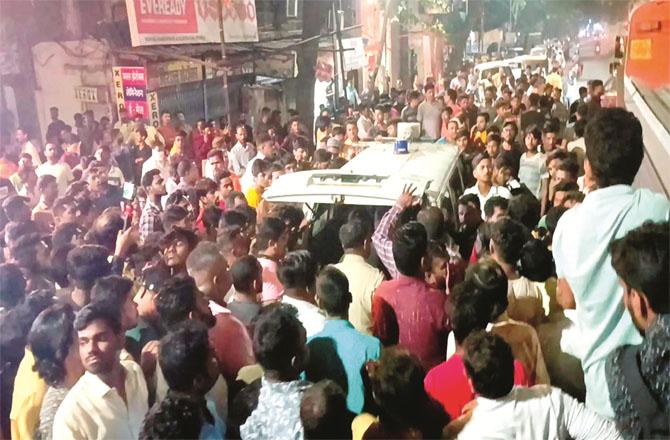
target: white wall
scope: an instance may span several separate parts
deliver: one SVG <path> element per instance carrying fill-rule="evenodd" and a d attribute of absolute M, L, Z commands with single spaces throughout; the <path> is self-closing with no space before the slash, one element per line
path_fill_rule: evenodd
<path fill-rule="evenodd" d="M 112 58 L 106 45 L 96 40 L 88 40 L 61 42 L 46 42 L 35 45 L 32 49 L 36 81 L 35 98 L 42 139 L 46 131 L 47 127 L 50 122 L 49 109 L 52 105 L 60 108 L 60 118 L 69 125 L 73 125 L 73 115 L 90 109 L 94 111 L 96 120 L 103 116 L 109 116 L 113 121 L 112 112 L 113 107 L 109 102 L 113 95 L 109 92 L 112 85 Z M 106 104 L 83 103 L 75 99 L 75 86 L 103 86 L 107 89 Z"/>

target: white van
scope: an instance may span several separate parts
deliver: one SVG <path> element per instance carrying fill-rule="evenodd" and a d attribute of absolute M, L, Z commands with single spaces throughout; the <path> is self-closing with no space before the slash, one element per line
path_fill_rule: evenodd
<path fill-rule="evenodd" d="M 532 72 L 536 72 L 539 68 L 541 75 L 546 76 L 549 71 L 549 63 L 548 58 L 544 55 L 520 55 L 522 56 L 515 57 L 508 60 L 515 79 L 519 79 L 522 73 L 524 73 L 527 66 L 531 67 Z"/>
<path fill-rule="evenodd" d="M 486 88 L 485 81 L 489 75 L 494 75 L 499 72 L 499 69 L 502 68 L 508 78 L 514 77 L 510 64 L 510 60 L 500 60 L 498 61 L 492 61 L 478 64 L 474 66 L 474 70 L 477 77 L 478 90 L 477 97 L 479 103 L 483 102 L 484 98 L 484 89 Z"/>
<path fill-rule="evenodd" d="M 417 195 L 425 197 L 425 204 L 443 207 L 463 191 L 456 165 L 458 153 L 456 145 L 416 142 L 410 142 L 408 154 L 394 154 L 394 142 L 373 142 L 340 169 L 304 171 L 283 175 L 270 186 L 262 196 L 267 202 L 304 203 L 309 205 L 324 204 L 338 204 L 368 206 L 393 206 L 406 184 L 411 184 L 417 187 Z M 457 185 L 451 187 L 450 182 L 455 176 Z"/>
<path fill-rule="evenodd" d="M 408 154 L 394 154 L 394 142 L 372 142 L 341 169 L 302 171 L 281 176 L 263 193 L 263 199 L 273 204 L 286 203 L 301 207 L 313 220 L 314 225 L 332 222 L 344 222 L 349 212 L 356 207 L 363 207 L 372 218 L 379 219 L 384 212 L 394 205 L 406 185 L 410 184 L 416 187 L 416 195 L 421 197 L 423 206 L 438 206 L 446 212 L 449 218 L 456 222 L 458 197 L 464 192 L 462 171 L 458 164 L 458 151 L 455 145 L 418 142 L 410 142 Z M 333 227 L 329 233 L 335 233 L 338 228 Z M 312 230 L 311 235 L 317 234 L 320 230 Z"/>

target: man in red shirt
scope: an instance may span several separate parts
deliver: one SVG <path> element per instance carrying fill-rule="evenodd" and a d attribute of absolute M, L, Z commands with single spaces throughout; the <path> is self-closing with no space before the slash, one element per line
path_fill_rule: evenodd
<path fill-rule="evenodd" d="M 377 289 L 372 300 L 373 334 L 386 346 L 398 344 L 417 356 L 426 370 L 445 360 L 447 337 L 449 330 L 445 293 L 428 285 L 425 281 L 427 242 L 427 234 L 424 226 L 417 222 L 409 222 L 398 229 L 392 247 L 395 264 L 399 273 L 396 279 L 383 282 Z M 411 200 L 411 193 L 407 193 Z"/>

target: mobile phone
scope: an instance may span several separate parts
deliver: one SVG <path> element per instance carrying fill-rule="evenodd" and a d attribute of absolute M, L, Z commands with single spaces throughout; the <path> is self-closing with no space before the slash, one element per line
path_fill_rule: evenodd
<path fill-rule="evenodd" d="M 132 225 L 133 213 L 133 207 L 131 203 L 126 203 L 124 202 L 123 210 L 124 214 L 123 216 L 124 222 L 123 229 L 126 230 Z"/>
<path fill-rule="evenodd" d="M 129 182 L 124 182 L 123 187 L 122 194 L 122 198 L 125 200 L 130 201 L 134 200 L 136 193 L 136 188 L 134 184 Z"/>

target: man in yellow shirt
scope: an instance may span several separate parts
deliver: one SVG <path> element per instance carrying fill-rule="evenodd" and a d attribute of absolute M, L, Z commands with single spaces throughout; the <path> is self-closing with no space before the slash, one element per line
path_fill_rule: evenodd
<path fill-rule="evenodd" d="M 256 159 L 253 164 L 251 171 L 253 176 L 254 182 L 253 186 L 247 191 L 245 195 L 248 205 L 253 208 L 256 209 L 261 201 L 262 195 L 266 188 L 270 186 L 272 182 L 272 166 L 270 162 L 264 159 Z"/>
<path fill-rule="evenodd" d="M 39 377 L 38 373 L 34 371 L 35 360 L 31 351 L 26 348 L 24 356 L 18 368 L 14 384 L 10 417 L 11 427 L 11 438 L 15 440 L 30 440 L 34 438 L 37 429 L 39 425 L 39 416 L 42 402 L 48 387 L 45 381 Z"/>

